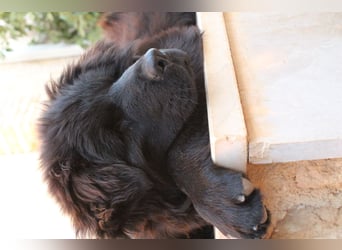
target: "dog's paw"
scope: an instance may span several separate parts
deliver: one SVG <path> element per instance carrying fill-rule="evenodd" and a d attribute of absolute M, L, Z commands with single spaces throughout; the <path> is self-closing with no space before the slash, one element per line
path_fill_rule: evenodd
<path fill-rule="evenodd" d="M 235 218 L 231 226 L 224 224 L 218 224 L 217 227 L 221 232 L 228 236 L 234 236 L 240 238 L 248 238 L 252 239 L 263 238 L 266 234 L 270 221 L 270 214 L 266 207 L 263 204 L 261 196 L 260 191 L 255 188 L 250 195 L 246 196 L 244 201 L 240 203 L 236 204 L 238 206 L 233 210 L 234 218 Z"/>
<path fill-rule="evenodd" d="M 261 195 L 259 190 L 255 189 L 251 182 L 244 178 L 241 173 L 236 172 L 223 169 L 214 169 L 209 178 L 206 178 L 206 187 L 200 190 L 200 195 L 193 200 L 194 206 L 198 213 L 207 221 L 219 229 L 223 234 L 238 238 L 262 238 L 266 233 L 270 220 L 270 214 L 263 204 Z"/>

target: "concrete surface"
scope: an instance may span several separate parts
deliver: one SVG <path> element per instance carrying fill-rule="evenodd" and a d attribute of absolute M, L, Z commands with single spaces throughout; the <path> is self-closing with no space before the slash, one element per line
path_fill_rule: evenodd
<path fill-rule="evenodd" d="M 249 163 L 257 163 L 288 162 L 292 161 L 337 158 L 342 157 L 342 67 L 342 13 L 312 13 L 302 14 L 252 13 L 225 13 L 227 27 L 247 127 L 249 143 Z"/>
<path fill-rule="evenodd" d="M 54 60 L 32 61 L 13 63 L 0 63 L 0 166 L 2 177 L 0 183 L 1 207 L 0 205 L 1 222 L 0 233 L 2 238 L 11 239 L 54 239 L 75 238 L 75 234 L 68 217 L 62 214 L 58 206 L 47 192 L 47 186 L 43 183 L 39 169 L 38 152 L 39 147 L 36 130 L 36 123 L 42 107 L 42 103 L 46 98 L 44 87 L 45 83 L 52 77 L 58 76 L 66 64 L 75 58 L 65 58 Z"/>
<path fill-rule="evenodd" d="M 243 172 L 246 172 L 247 154 L 247 133 L 238 89 L 226 30 L 223 13 L 219 12 L 200 12 L 197 16 L 199 26 L 203 32 L 204 65 L 208 118 L 210 137 L 211 153 L 213 160 L 216 164 Z"/>
<path fill-rule="evenodd" d="M 320 238 L 329 239 L 342 238 L 342 126 L 342 102 L 341 73 L 342 29 L 342 13 L 294 14 L 290 15 L 271 13 L 224 13 L 231 52 L 248 133 L 248 143 L 249 163 L 247 173 L 254 184 L 263 192 L 264 201 L 273 216 L 267 238 L 278 239 L 301 239 Z M 219 105 L 218 117 L 226 113 L 229 100 L 224 104 Z M 232 79 L 224 76 L 226 71 L 217 75 L 216 80 L 223 83 L 222 79 Z M 224 68 L 224 64 L 215 64 L 214 59 L 211 63 L 212 68 Z M 216 94 L 224 89 L 224 83 L 216 86 Z M 231 152 L 229 146 L 222 150 L 228 157 Z M 218 46 L 211 46 L 208 50 L 220 51 Z M 221 36 L 208 32 L 219 41 Z M 217 231 L 216 238 L 226 238 Z M 209 92 L 208 98 L 215 96 Z"/>

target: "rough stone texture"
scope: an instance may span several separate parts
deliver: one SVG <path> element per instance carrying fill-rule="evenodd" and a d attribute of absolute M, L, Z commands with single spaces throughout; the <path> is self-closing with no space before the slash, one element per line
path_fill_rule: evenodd
<path fill-rule="evenodd" d="M 275 239 L 282 239 L 337 238 L 342 238 L 342 159 L 330 159 L 326 160 L 304 161 L 289 163 L 262 165 L 249 165 L 247 171 L 249 177 L 256 187 L 260 188 L 266 205 L 272 214 L 271 225 L 267 237 Z"/>

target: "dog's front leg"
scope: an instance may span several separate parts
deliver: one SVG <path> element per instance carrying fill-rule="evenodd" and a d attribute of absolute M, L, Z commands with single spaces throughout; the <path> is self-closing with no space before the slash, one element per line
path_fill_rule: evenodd
<path fill-rule="evenodd" d="M 199 215 L 204 219 L 219 229 L 223 234 L 241 238 L 261 238 L 266 232 L 269 221 L 267 212 L 263 205 L 260 192 L 252 186 L 243 173 L 217 166 L 213 162 L 210 155 L 210 150 L 209 139 L 207 129 L 200 130 L 196 127 L 187 129 L 177 140 L 169 152 L 168 157 L 168 170 L 181 190 L 188 195 Z"/>

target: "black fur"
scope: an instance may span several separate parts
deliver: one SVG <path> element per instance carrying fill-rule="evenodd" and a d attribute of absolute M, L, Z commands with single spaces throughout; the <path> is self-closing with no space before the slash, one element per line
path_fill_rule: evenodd
<path fill-rule="evenodd" d="M 195 15 L 191 13 L 112 13 L 103 17 L 101 22 L 107 36 L 87 51 L 78 62 L 68 67 L 57 81 L 51 83 L 47 88 L 50 99 L 41 117 L 39 126 L 42 143 L 41 158 L 44 175 L 50 191 L 66 213 L 70 215 L 79 236 L 91 235 L 100 238 L 195 238 L 200 229 L 208 230 L 207 226 L 211 224 L 217 227 L 224 233 L 229 233 L 237 237 L 249 238 L 262 237 L 268 224 L 260 225 L 263 214 L 263 207 L 259 191 L 255 190 L 244 203 L 237 204 L 235 199 L 242 191 L 241 173 L 214 166 L 210 154 L 203 76 L 201 35 L 195 24 Z M 259 225 L 257 230 L 252 230 L 255 225 Z"/>

